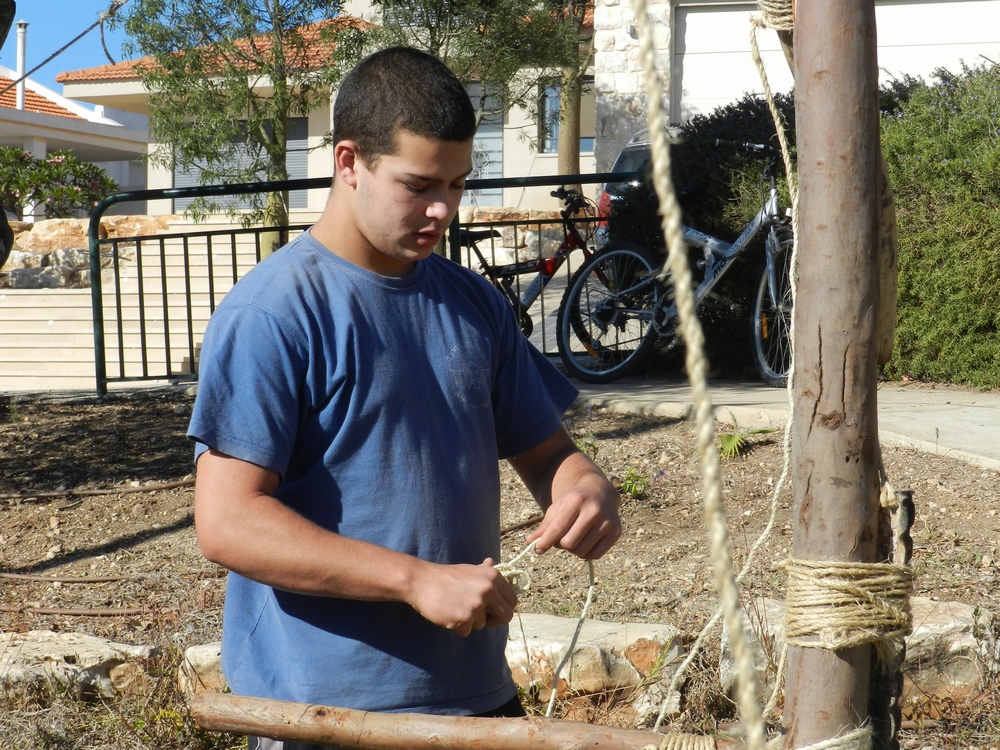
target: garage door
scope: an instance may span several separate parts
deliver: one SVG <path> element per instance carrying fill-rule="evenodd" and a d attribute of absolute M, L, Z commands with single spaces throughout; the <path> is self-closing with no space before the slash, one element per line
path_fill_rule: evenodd
<path fill-rule="evenodd" d="M 750 17 L 756 10 L 756 4 L 748 2 L 686 2 L 682 0 L 676 5 L 671 101 L 671 120 L 684 121 L 737 99 L 746 92 L 762 92 L 762 86 L 750 52 Z M 927 78 L 934 69 L 944 66 L 957 72 L 963 60 L 970 65 L 991 61 L 1000 62 L 1000 0 L 954 0 L 930 2 L 888 0 L 875 3 L 881 80 L 904 73 Z M 771 86 L 774 91 L 790 91 L 792 78 L 774 32 L 760 32 L 758 38 Z"/>

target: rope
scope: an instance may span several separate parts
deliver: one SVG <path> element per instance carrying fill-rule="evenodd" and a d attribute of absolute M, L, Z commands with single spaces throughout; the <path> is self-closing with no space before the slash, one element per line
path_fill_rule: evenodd
<path fill-rule="evenodd" d="M 798 750 L 870 750 L 872 746 L 872 731 L 870 726 L 864 726 L 839 737 L 794 749 Z"/>
<path fill-rule="evenodd" d="M 537 540 L 535 540 L 527 546 L 517 555 L 509 561 L 505 563 L 499 563 L 493 567 L 504 576 L 518 595 L 522 594 L 530 587 L 531 579 L 530 574 L 526 571 L 516 567 L 516 564 L 522 560 L 528 553 L 534 550 Z"/>
<path fill-rule="evenodd" d="M 792 31 L 794 27 L 794 5 L 792 0 L 758 0 L 758 8 L 762 15 L 762 22 L 769 28 L 778 31 Z"/>
<path fill-rule="evenodd" d="M 545 716 L 550 717 L 553 713 L 557 696 L 558 683 L 563 669 L 573 656 L 578 639 L 588 615 L 596 587 L 595 567 L 592 560 L 587 560 L 589 584 L 585 602 L 578 619 L 575 630 L 567 649 L 554 671 L 552 686 Z M 505 577 L 518 595 L 522 594 L 530 587 L 531 579 L 527 571 L 515 566 L 536 547 L 537 540 L 529 544 L 518 554 L 508 562 L 497 564 L 494 568 Z M 523 623 L 520 619 L 522 639 L 525 644 L 525 653 L 528 654 L 527 642 L 523 627 Z"/>
<path fill-rule="evenodd" d="M 793 646 L 839 650 L 874 642 L 878 649 L 889 640 L 901 638 L 911 632 L 912 626 L 909 597 L 913 587 L 913 571 L 910 567 L 889 563 L 863 563 L 790 559 L 784 564 L 788 577 L 786 601 L 786 642 Z"/>
<path fill-rule="evenodd" d="M 738 701 L 746 732 L 747 746 L 752 750 L 762 750 L 766 742 L 764 726 L 756 696 L 756 673 L 752 655 L 744 639 L 743 614 L 733 568 L 732 552 L 722 499 L 719 458 L 714 446 L 714 420 L 707 382 L 707 362 L 703 352 L 704 336 L 696 314 L 691 279 L 681 227 L 680 210 L 670 179 L 670 156 L 662 110 L 664 91 L 656 69 L 656 54 L 652 27 L 644 0 L 633 0 L 644 79 L 648 97 L 647 122 L 650 130 L 654 185 L 662 208 L 662 226 L 668 249 L 668 266 L 660 276 L 672 275 L 680 323 L 680 331 L 686 346 L 686 362 L 695 410 L 699 453 L 704 471 L 704 511 L 709 528 L 713 563 L 724 619 L 739 672 Z"/>
<path fill-rule="evenodd" d="M 709 736 L 701 735 L 672 734 L 666 734 L 659 745 L 653 744 L 646 745 L 642 750 L 715 750 L 716 746 L 715 739 Z"/>

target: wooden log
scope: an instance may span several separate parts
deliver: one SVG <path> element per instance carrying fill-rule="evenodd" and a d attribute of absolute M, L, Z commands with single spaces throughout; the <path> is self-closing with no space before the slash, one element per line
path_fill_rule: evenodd
<path fill-rule="evenodd" d="M 676 744 L 680 737 L 639 730 L 600 726 L 541 717 L 509 718 L 481 718 L 395 713 L 379 713 L 202 691 L 191 700 L 190 713 L 199 726 L 207 730 L 373 750 L 571 750 L 639 750 L 643 748 L 694 748 L 695 744 Z M 742 744 L 724 738 L 699 738 L 718 750 L 742 750 Z"/>
<path fill-rule="evenodd" d="M 879 487 L 878 463 L 877 376 L 879 285 L 878 262 L 879 144 L 874 0 L 797 0 L 795 23 L 796 118 L 800 177 L 798 235 L 798 297 L 795 307 L 795 360 L 793 426 L 793 556 L 806 560 L 874 563 Z M 785 711 L 785 747 L 804 747 L 838 737 L 867 722 L 871 645 L 839 649 L 793 647 L 789 649 Z"/>

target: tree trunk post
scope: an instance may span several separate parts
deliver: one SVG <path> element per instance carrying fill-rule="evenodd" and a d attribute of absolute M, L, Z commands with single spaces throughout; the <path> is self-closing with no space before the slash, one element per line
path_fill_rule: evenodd
<path fill-rule="evenodd" d="M 879 493 L 877 403 L 878 216 L 877 212 L 879 144 L 874 0 L 798 0 L 796 7 L 795 51 L 799 194 L 797 296 L 795 311 L 795 356 L 793 426 L 793 557 L 804 560 L 874 563 Z M 863 725 L 867 718 L 871 644 L 837 650 L 793 646 L 789 652 L 784 720 L 786 748 L 800 748 L 839 737 Z"/>

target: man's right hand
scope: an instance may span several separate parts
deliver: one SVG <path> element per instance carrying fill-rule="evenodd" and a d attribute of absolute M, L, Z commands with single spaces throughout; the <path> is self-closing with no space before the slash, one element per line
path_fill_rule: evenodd
<path fill-rule="evenodd" d="M 407 602 L 426 619 L 464 638 L 474 630 L 505 625 L 511 621 L 517 602 L 517 596 L 510 584 L 494 566 L 494 561 L 489 558 L 479 565 L 444 565 L 427 563 L 419 569 Z"/>

